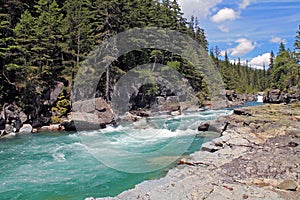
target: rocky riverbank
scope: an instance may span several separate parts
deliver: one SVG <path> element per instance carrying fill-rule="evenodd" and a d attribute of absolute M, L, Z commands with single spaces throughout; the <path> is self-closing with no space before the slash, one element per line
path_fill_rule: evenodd
<path fill-rule="evenodd" d="M 180 101 L 179 96 L 172 96 L 174 93 L 161 96 L 153 97 L 153 100 L 145 102 L 139 102 L 142 100 L 131 101 L 126 104 L 120 104 L 114 105 L 114 103 L 109 104 L 102 98 L 97 98 L 81 101 L 72 102 L 68 98 L 71 96 L 65 91 L 63 82 L 57 82 L 53 87 L 49 88 L 46 92 L 45 98 L 37 101 L 35 106 L 25 109 L 15 103 L 7 103 L 3 105 L 0 114 L 0 137 L 10 137 L 11 135 L 28 133 L 43 132 L 71 131 L 92 130 L 103 128 L 110 124 L 116 125 L 118 119 L 130 121 L 136 121 L 144 117 L 159 115 L 180 115 L 182 111 L 196 111 L 200 110 L 199 106 L 196 102 Z M 237 106 L 249 101 L 255 101 L 255 95 L 247 95 L 237 94 L 232 90 L 224 90 L 222 95 L 226 99 L 219 102 L 215 102 L 205 101 L 201 109 L 214 109 Z M 118 113 L 118 110 L 131 110 L 127 113 Z M 139 106 L 136 105 L 138 102 Z"/>
<path fill-rule="evenodd" d="M 170 199 L 174 200 L 191 199 L 209 199 L 213 200 L 234 199 L 299 199 L 300 192 L 300 105 L 300 104 L 280 105 L 266 105 L 235 110 L 234 114 L 230 116 L 221 118 L 207 125 L 209 130 L 219 131 L 221 136 L 202 146 L 202 150 L 193 154 L 189 157 L 181 160 L 176 168 L 169 171 L 166 177 L 156 180 L 146 181 L 138 185 L 133 190 L 126 191 L 114 198 L 99 198 L 96 200 L 130 200 L 139 199 L 143 200 L 158 199 Z M 87 198 L 91 200 L 96 198 Z"/>

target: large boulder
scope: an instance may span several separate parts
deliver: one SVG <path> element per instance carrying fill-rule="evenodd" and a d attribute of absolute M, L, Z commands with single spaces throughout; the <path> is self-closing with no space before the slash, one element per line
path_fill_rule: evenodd
<path fill-rule="evenodd" d="M 285 100 L 284 95 L 282 91 L 278 89 L 273 89 L 275 90 L 272 90 L 266 93 L 263 99 L 263 102 L 266 103 L 281 103 L 285 102 L 284 100 L 284 98 Z"/>
<path fill-rule="evenodd" d="M 61 125 L 65 131 L 76 131 L 77 130 L 75 125 L 74 121 L 70 120 L 66 120 L 62 123 L 61 124 Z"/>
<path fill-rule="evenodd" d="M 56 82 L 55 86 L 52 89 L 51 87 L 50 97 L 49 102 L 50 100 L 50 105 L 53 105 L 57 100 L 59 96 L 62 92 L 63 91 L 64 83 L 60 82 Z"/>
<path fill-rule="evenodd" d="M 96 129 L 103 128 L 107 124 L 111 124 L 115 122 L 115 116 L 109 104 L 106 103 L 106 101 L 100 98 L 96 98 L 94 99 L 87 100 L 83 101 L 80 101 L 73 103 L 73 112 L 70 113 L 69 118 L 72 122 L 73 120 L 77 129 L 77 130 Z"/>
<path fill-rule="evenodd" d="M 202 122 L 198 127 L 198 131 L 205 132 L 216 132 L 220 134 L 220 135 L 225 131 L 226 131 L 228 127 L 230 124 L 226 119 L 225 117 L 220 117 L 218 119 L 206 122 Z"/>
<path fill-rule="evenodd" d="M 25 124 L 20 128 L 19 133 L 19 134 L 30 133 L 32 132 L 33 128 L 30 124 Z"/>
<path fill-rule="evenodd" d="M 5 128 L 5 124 L 6 125 L 12 126 L 11 127 L 12 132 L 17 132 L 22 127 L 23 123 L 27 121 L 27 116 L 22 110 L 22 109 L 15 104 L 4 104 L 3 107 L 0 118 L 0 130 Z"/>
<path fill-rule="evenodd" d="M 234 109 L 234 112 L 233 113 L 237 115 L 251 116 L 252 115 L 248 110 L 244 109 Z"/>
<path fill-rule="evenodd" d="M 18 116 L 22 124 L 24 124 L 28 119 L 27 115 L 22 111 L 21 111 Z"/>
<path fill-rule="evenodd" d="M 198 130 L 199 131 L 205 132 L 209 130 L 210 124 L 208 123 L 203 123 L 199 125 Z"/>

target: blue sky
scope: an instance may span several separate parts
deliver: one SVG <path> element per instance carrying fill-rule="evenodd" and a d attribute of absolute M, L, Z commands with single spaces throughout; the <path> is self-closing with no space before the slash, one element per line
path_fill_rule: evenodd
<path fill-rule="evenodd" d="M 269 54 L 272 49 L 276 55 L 278 51 L 279 43 L 284 42 L 287 48 L 293 49 L 293 45 L 300 21 L 300 0 L 177 0 L 181 6 L 186 18 L 190 18 L 191 14 L 199 18 L 200 25 L 205 31 L 211 48 L 217 45 L 221 51 L 227 51 L 230 59 L 234 60 L 240 57 L 242 61 L 248 60 L 252 67 L 261 68 L 263 64 L 268 65 L 270 55 Z"/>

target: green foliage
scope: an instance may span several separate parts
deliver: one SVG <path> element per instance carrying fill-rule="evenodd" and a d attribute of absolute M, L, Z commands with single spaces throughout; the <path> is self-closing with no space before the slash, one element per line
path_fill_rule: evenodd
<path fill-rule="evenodd" d="M 210 52 L 210 56 L 215 63 L 221 74 L 225 89 L 230 90 L 234 90 L 238 93 L 251 93 L 260 91 L 264 91 L 266 88 L 266 73 L 265 69 L 261 70 L 254 69 L 248 66 L 241 65 L 240 59 L 238 59 L 237 63 L 230 63 L 228 56 L 226 51 L 225 53 L 224 60 L 219 60 L 219 50 L 217 46 L 214 53 L 212 49 Z"/>
<path fill-rule="evenodd" d="M 71 107 L 70 101 L 65 97 L 64 93 L 61 93 L 58 98 L 58 100 L 55 106 L 51 108 L 52 114 L 52 118 L 51 116 L 52 123 L 60 123 L 62 122 L 62 118 L 60 117 L 66 116 L 70 110 L 70 105 Z"/>
<path fill-rule="evenodd" d="M 294 46 L 295 50 L 294 54 L 298 64 L 300 64 L 300 24 L 299 27 L 297 31 L 297 34 L 295 38 Z"/>
<path fill-rule="evenodd" d="M 202 90 L 199 92 L 198 92 L 196 96 L 197 96 L 198 100 L 199 106 L 204 106 L 206 101 L 209 100 L 210 100 L 210 94 L 208 90 L 207 86 L 204 81 L 203 83 L 202 81 Z"/>
<path fill-rule="evenodd" d="M 293 53 L 285 49 L 284 45 L 281 43 L 279 48 L 279 52 L 274 62 L 274 66 L 268 70 L 269 78 L 269 85 L 273 88 L 284 90 L 289 88 L 293 86 L 297 86 L 299 83 L 299 72 L 299 64 L 298 64 L 296 59 L 293 55 Z"/>
<path fill-rule="evenodd" d="M 171 62 L 167 62 L 167 65 L 173 69 L 177 71 L 181 68 L 180 67 L 181 63 L 177 61 L 169 61 Z"/>

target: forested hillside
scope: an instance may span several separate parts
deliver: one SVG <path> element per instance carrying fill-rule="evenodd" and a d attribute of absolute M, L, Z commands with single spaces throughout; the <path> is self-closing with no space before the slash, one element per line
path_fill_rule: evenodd
<path fill-rule="evenodd" d="M 277 50 L 270 50 L 270 64 L 263 66 L 263 69 L 254 69 L 247 65 L 249 64 L 241 64 L 239 57 L 236 62 L 230 63 L 229 59 L 226 51 L 225 54 L 224 59 L 220 59 L 220 52 L 217 47 L 216 47 L 210 51 L 210 56 L 215 62 L 223 78 L 225 85 L 226 89 L 233 90 L 239 93 L 250 93 L 274 89 L 285 90 L 290 90 L 288 89 L 295 86 L 299 87 L 300 79 L 300 27 L 296 34 L 294 45 L 292 50 L 285 47 L 285 44 L 281 43 Z M 277 51 L 276 56 L 274 51 Z"/>
<path fill-rule="evenodd" d="M 52 116 L 52 121 L 59 121 L 60 117 L 65 116 L 71 109 L 69 99 L 73 81 L 80 64 L 94 47 L 100 44 L 104 40 L 119 33 L 135 27 L 155 27 L 168 28 L 189 35 L 200 44 L 208 53 L 208 43 L 204 30 L 198 22 L 197 18 L 185 19 L 176 0 L 94 0 L 64 0 L 60 1 L 50 0 L 1 0 L 0 13 L 0 105 L 7 103 L 14 103 L 21 107 L 27 115 L 31 115 L 31 118 L 36 118 L 46 111 L 48 116 Z M 235 64 L 230 63 L 227 54 L 224 61 L 220 59 L 218 52 L 210 52 L 210 55 L 223 77 L 226 89 L 235 90 L 240 93 L 248 93 L 265 90 L 272 87 L 282 89 L 286 89 L 299 84 L 299 62 L 300 34 L 298 29 L 295 45 L 295 50 L 286 50 L 282 44 L 276 57 L 270 58 L 272 60 L 269 70 L 255 70 L 243 65 L 239 62 Z M 187 61 L 169 52 L 155 49 L 146 49 L 141 52 L 131 52 L 117 60 L 113 64 L 109 79 L 102 77 L 99 82 L 98 91 L 99 96 L 109 101 L 112 88 L 118 78 L 139 64 L 155 62 L 171 66 L 184 76 L 191 84 L 202 100 L 207 98 L 206 87 L 201 73 Z M 62 82 L 64 85 L 57 101 L 51 102 L 46 102 L 49 97 L 49 90 L 55 86 L 58 82 Z M 149 86 L 148 91 L 158 92 Z"/>

